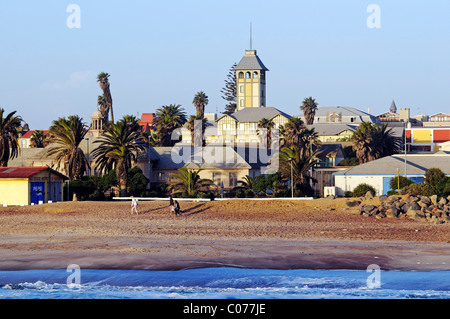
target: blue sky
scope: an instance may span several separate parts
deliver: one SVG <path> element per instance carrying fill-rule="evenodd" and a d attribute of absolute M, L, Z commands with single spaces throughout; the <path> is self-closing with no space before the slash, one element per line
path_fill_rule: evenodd
<path fill-rule="evenodd" d="M 450 0 L 414 1 L 393 0 L 387 1 L 341 0 L 296 1 L 214 0 L 123 1 L 115 0 L 46 0 L 42 1 L 20 0 L 0 0 L 0 106 L 7 111 L 17 110 L 32 129 L 47 129 L 53 119 L 78 113 L 87 122 L 95 109 L 97 96 L 102 93 L 96 81 L 96 75 L 101 72 L 109 72 L 115 117 L 119 118 L 126 114 L 141 115 L 166 104 L 181 104 L 189 114 L 195 113 L 192 100 L 196 92 L 203 90 L 210 97 L 207 112 L 223 111 L 225 103 L 220 92 L 229 69 L 234 62 L 238 62 L 249 47 L 249 24 L 253 24 L 253 47 L 270 71 L 267 78 L 267 104 L 293 115 L 300 114 L 299 106 L 305 97 L 313 96 L 320 106 L 351 106 L 376 115 L 388 110 L 393 99 L 399 108 L 410 107 L 412 115 L 449 112 L 450 82 Z M 65 22 L 70 14 L 65 11 L 69 4 L 77 4 L 81 9 L 81 29 L 70 29 Z M 369 29 L 366 22 L 370 14 L 366 9 L 371 3 L 381 7 L 381 29 Z"/>

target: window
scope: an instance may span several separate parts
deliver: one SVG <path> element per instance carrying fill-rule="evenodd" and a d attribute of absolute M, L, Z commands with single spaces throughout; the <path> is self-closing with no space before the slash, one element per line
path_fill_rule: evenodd
<path fill-rule="evenodd" d="M 232 172 L 234 173 L 229 173 L 229 187 L 233 187 L 237 186 L 237 173 Z"/>
<path fill-rule="evenodd" d="M 244 85 L 240 85 L 240 93 L 244 93 Z"/>
<path fill-rule="evenodd" d="M 165 173 L 161 172 L 158 172 L 158 181 L 165 181 Z"/>
<path fill-rule="evenodd" d="M 239 125 L 239 129 L 242 134 L 245 130 L 245 124 L 244 123 L 240 123 Z"/>
<path fill-rule="evenodd" d="M 239 74 L 239 79 L 243 79 L 244 78 L 244 74 L 245 73 L 241 72 Z"/>
<path fill-rule="evenodd" d="M 246 73 L 246 78 L 249 79 L 251 78 L 251 73 L 249 72 Z"/>
<path fill-rule="evenodd" d="M 256 79 L 259 77 L 258 72 L 255 71 L 253 74 L 253 78 L 257 78 Z"/>
<path fill-rule="evenodd" d="M 242 98 L 240 101 L 240 106 L 243 107 L 244 107 L 244 101 Z"/>

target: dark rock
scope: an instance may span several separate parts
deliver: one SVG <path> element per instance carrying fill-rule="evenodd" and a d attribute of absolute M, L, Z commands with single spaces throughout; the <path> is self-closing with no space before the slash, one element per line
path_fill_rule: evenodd
<path fill-rule="evenodd" d="M 421 197 L 419 202 L 426 204 L 429 204 L 427 205 L 431 204 L 431 202 L 430 198 L 426 197 L 427 196 L 423 196 Z"/>
<path fill-rule="evenodd" d="M 380 197 L 379 195 L 379 200 L 382 202 L 386 201 L 387 199 L 388 201 L 388 196 L 386 195 L 381 195 Z"/>
<path fill-rule="evenodd" d="M 362 203 L 359 201 L 347 201 L 346 204 L 347 207 L 351 207 L 351 208 L 359 206 Z"/>

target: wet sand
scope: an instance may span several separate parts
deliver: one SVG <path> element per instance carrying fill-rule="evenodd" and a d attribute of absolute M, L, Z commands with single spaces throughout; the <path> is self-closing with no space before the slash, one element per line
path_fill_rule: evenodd
<path fill-rule="evenodd" d="M 381 220 L 364 217 L 345 207 L 345 199 L 323 199 L 311 201 L 249 201 L 241 200 L 181 203 L 183 216 L 177 217 L 170 215 L 167 202 L 140 202 L 140 215 L 130 215 L 130 202 L 77 202 L 48 204 L 37 206 L 0 208 L 0 270 L 47 269 L 61 269 L 75 263 L 82 268 L 103 269 L 132 269 L 173 270 L 201 267 L 219 267 L 226 266 L 252 268 L 293 269 L 365 269 L 373 263 L 385 270 L 450 270 L 450 224 L 437 225 L 414 221 L 404 218 L 386 218 Z"/>

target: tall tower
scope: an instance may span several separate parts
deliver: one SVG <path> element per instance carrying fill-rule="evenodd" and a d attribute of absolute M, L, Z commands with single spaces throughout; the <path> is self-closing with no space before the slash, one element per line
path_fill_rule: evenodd
<path fill-rule="evenodd" d="M 245 54 L 239 63 L 235 68 L 236 73 L 237 93 L 237 111 L 251 107 L 266 107 L 266 72 L 269 71 L 264 65 L 257 55 L 256 50 L 246 50 Z"/>

